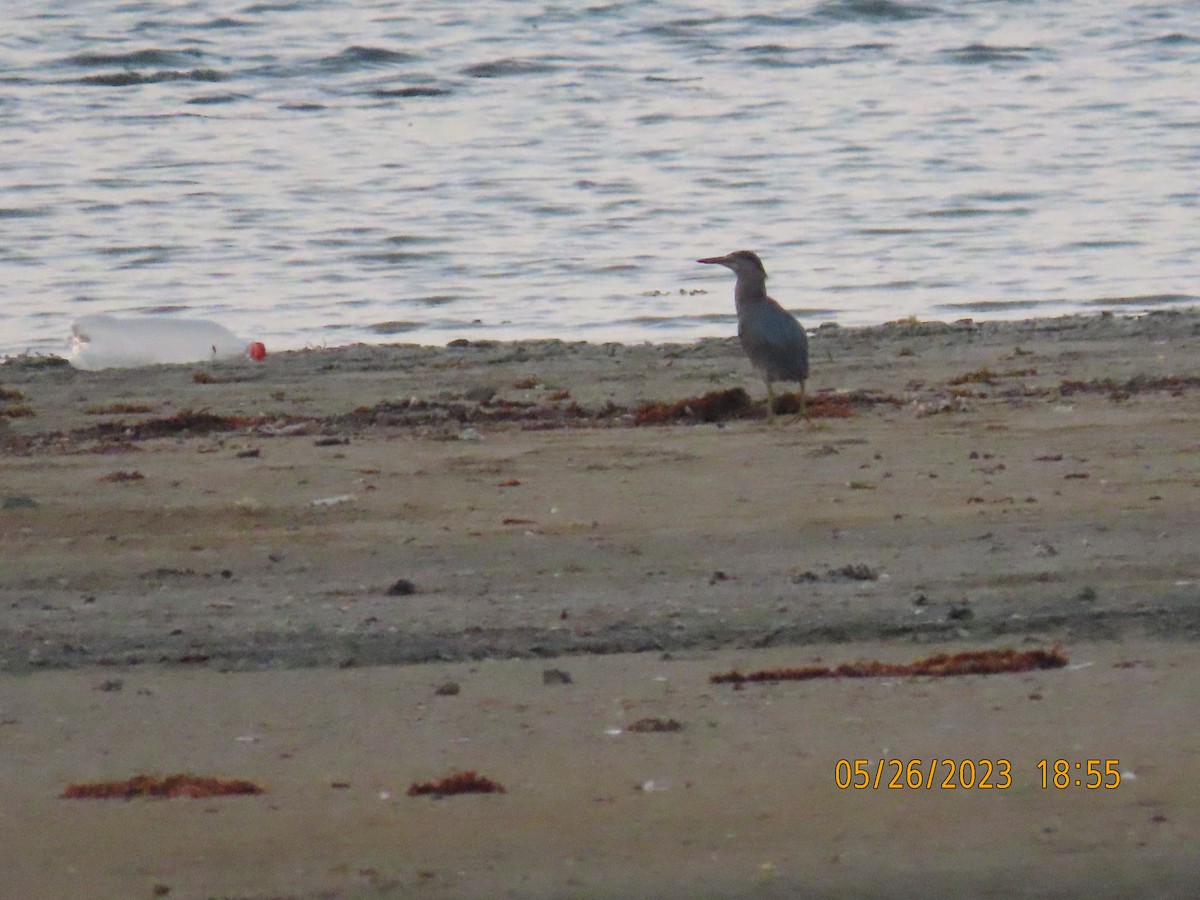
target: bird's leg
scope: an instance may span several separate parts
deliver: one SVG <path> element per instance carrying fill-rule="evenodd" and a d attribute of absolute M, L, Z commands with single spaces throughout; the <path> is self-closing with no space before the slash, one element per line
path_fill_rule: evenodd
<path fill-rule="evenodd" d="M 799 402 L 800 408 L 799 416 L 804 419 L 807 419 L 806 392 L 806 388 L 805 381 L 801 380 L 800 383 L 800 390 L 799 392 L 800 398 Z"/>
<path fill-rule="evenodd" d="M 772 382 L 768 379 L 766 380 L 767 396 L 767 410 L 768 420 L 774 420 L 774 396 Z"/>

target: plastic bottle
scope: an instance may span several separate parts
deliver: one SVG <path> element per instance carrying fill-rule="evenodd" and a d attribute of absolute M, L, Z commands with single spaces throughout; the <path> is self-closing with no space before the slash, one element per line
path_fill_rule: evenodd
<path fill-rule="evenodd" d="M 207 320 L 150 317 L 120 318 L 104 314 L 79 316 L 72 324 L 70 363 L 76 368 L 89 370 L 171 363 L 194 363 L 247 356 L 258 361 L 265 357 L 265 347 L 259 342 L 249 342 L 237 337 L 221 325 Z"/>

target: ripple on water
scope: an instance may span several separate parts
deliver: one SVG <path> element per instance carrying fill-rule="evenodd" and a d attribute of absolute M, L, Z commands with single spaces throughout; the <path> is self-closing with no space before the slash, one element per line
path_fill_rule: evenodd
<path fill-rule="evenodd" d="M 381 47 L 355 46 L 348 47 L 335 55 L 324 57 L 320 60 L 321 67 L 334 72 L 345 72 L 367 68 L 408 63 L 419 59 L 417 55 L 403 51 L 399 51 Z"/>
<path fill-rule="evenodd" d="M 1038 48 L 1026 46 L 1000 46 L 984 44 L 970 44 L 963 47 L 943 51 L 942 55 L 952 62 L 970 65 L 981 64 L 1016 63 L 1029 61 L 1040 52 Z"/>
<path fill-rule="evenodd" d="M 304 9 L 307 4 L 303 2 L 265 2 L 250 5 L 243 9 L 243 14 L 254 15 L 258 15 L 275 12 L 289 12 L 298 11 Z"/>
<path fill-rule="evenodd" d="M 132 68 L 145 67 L 183 67 L 204 57 L 204 53 L 198 49 L 169 50 L 153 48 L 121 53 L 111 53 L 92 51 L 76 54 L 61 60 L 63 65 L 85 68 L 97 68 L 120 67 Z"/>
<path fill-rule="evenodd" d="M 226 80 L 232 76 L 219 70 L 208 68 L 187 70 L 162 70 L 146 73 L 132 71 L 112 72 L 82 77 L 76 82 L 82 85 L 120 87 L 180 81 L 208 82 L 220 82 Z"/>
<path fill-rule="evenodd" d="M 200 24 L 196 27 L 206 30 L 225 30 L 257 27 L 257 23 L 249 20 L 236 18 L 225 16 L 221 16 Z"/>
<path fill-rule="evenodd" d="M 959 313 L 963 312 L 980 313 L 1006 312 L 1027 309 L 1034 309 L 1040 306 L 1049 306 L 1057 304 L 1057 300 L 1020 300 L 998 301 L 981 300 L 953 303 L 944 303 L 938 304 L 933 308 L 946 312 Z"/>
<path fill-rule="evenodd" d="M 423 327 L 423 323 L 419 322 L 405 321 L 390 321 L 375 323 L 369 326 L 368 330 L 374 334 L 385 335 L 399 334 L 418 330 Z"/>
<path fill-rule="evenodd" d="M 1169 47 L 1183 47 L 1200 46 L 1200 38 L 1195 36 L 1179 32 L 1173 32 L 1137 41 L 1129 42 L 1130 47 L 1134 45 Z"/>
<path fill-rule="evenodd" d="M 370 96 L 382 99 L 396 99 L 446 96 L 452 93 L 450 89 L 431 86 L 413 86 L 398 88 L 379 88 L 369 91 Z"/>
<path fill-rule="evenodd" d="M 148 315 L 168 314 L 187 311 L 193 309 L 192 305 L 184 304 L 160 304 L 158 305 L 130 306 L 126 307 L 124 311 L 134 313 Z"/>
<path fill-rule="evenodd" d="M 988 216 L 1027 216 L 1032 214 L 1033 210 L 1028 207 L 990 208 L 974 206 L 952 206 L 928 210 L 912 212 L 910 216 L 916 218 L 934 218 L 965 219 Z"/>
<path fill-rule="evenodd" d="M 185 102 L 191 105 L 202 105 L 202 106 L 231 104 L 244 100 L 251 99 L 248 95 L 233 93 L 222 93 L 220 94 L 209 94 L 197 96 L 189 99 Z"/>
<path fill-rule="evenodd" d="M 414 262 L 419 262 L 437 258 L 443 254 L 436 253 L 425 253 L 400 250 L 365 252 L 352 254 L 350 258 L 358 262 L 383 266 L 396 266 Z"/>
<path fill-rule="evenodd" d="M 815 12 L 816 16 L 847 22 L 903 22 L 938 15 L 942 11 L 935 7 L 914 3 L 893 2 L 895 0 L 828 0 L 819 5 Z"/>
<path fill-rule="evenodd" d="M 464 75 L 474 78 L 484 79 L 531 74 L 539 74 L 552 72 L 559 68 L 557 64 L 547 59 L 529 58 L 504 58 L 467 66 L 462 71 Z"/>
<path fill-rule="evenodd" d="M 0 207 L 0 220 L 5 219 L 16 219 L 37 218 L 47 216 L 52 214 L 53 210 L 48 207 Z"/>

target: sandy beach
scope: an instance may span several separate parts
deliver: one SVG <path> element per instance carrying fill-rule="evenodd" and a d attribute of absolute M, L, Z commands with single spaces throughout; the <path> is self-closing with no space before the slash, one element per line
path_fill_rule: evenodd
<path fill-rule="evenodd" d="M 365 346 L 271 354 L 266 360 L 83 373 L 42 359 L 15 358 L 0 366 L 0 865 L 12 897 L 398 897 L 1191 896 L 1200 870 L 1200 785 L 1197 781 L 1200 608 L 1200 312 L 999 322 L 898 322 L 870 329 L 818 328 L 812 335 L 811 418 L 764 414 L 765 389 L 733 340 L 635 347 L 561 341 Z M 1065 667 L 1010 674 L 713 684 L 717 672 L 872 661 L 907 662 L 946 651 L 1060 648 Z M 265 793 L 240 798 L 60 800 L 69 784 L 181 772 L 255 781 Z M 896 760 L 1010 764 L 1010 785 L 886 787 Z M 472 769 L 505 786 L 504 794 L 410 798 L 409 785 Z M 838 786 L 839 760 L 888 775 L 864 789 Z M 1088 760 L 1113 761 L 1120 785 L 1088 789 Z M 1067 761 L 1066 787 L 1041 786 L 1056 760 Z M 642 719 L 679 727 L 630 731 Z"/>

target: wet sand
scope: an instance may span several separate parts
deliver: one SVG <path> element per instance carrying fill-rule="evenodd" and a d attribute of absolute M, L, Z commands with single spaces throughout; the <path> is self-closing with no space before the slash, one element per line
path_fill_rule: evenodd
<path fill-rule="evenodd" d="M 0 605 L 0 730 L 6 834 L 0 865 L 24 896 L 203 896 L 893 896 L 899 887 L 929 896 L 1188 895 L 1194 882 L 1200 788 L 1195 784 L 1200 568 L 1195 532 L 1200 485 L 1200 314 L 1167 313 L 1135 319 L 1103 316 L 1011 323 L 898 323 L 866 331 L 823 327 L 812 336 L 814 419 L 766 421 L 761 406 L 736 406 L 722 422 L 634 425 L 681 400 L 741 386 L 760 402 L 765 392 L 732 341 L 634 347 L 559 342 L 342 348 L 273 355 L 267 361 L 88 373 L 23 361 L 0 366 Z M 906 662 L 939 650 L 1060 646 L 1071 662 L 1065 669 L 1013 675 L 818 681 L 732 688 L 707 682 L 714 671 L 878 659 Z M 1009 789 L 839 790 L 834 779 L 837 759 L 1010 759 Z M 206 800 L 71 801 L 56 799 L 67 783 L 181 771 L 257 780 L 263 796 Z M 1036 760 L 1119 759 L 1120 788 L 1042 790 Z M 497 779 L 505 795 L 408 798 L 407 786 L 463 767 Z M 622 729 L 646 715 L 679 721 L 679 732 L 630 733 Z M 543 684 L 545 668 L 569 671 L 572 684 Z"/>

